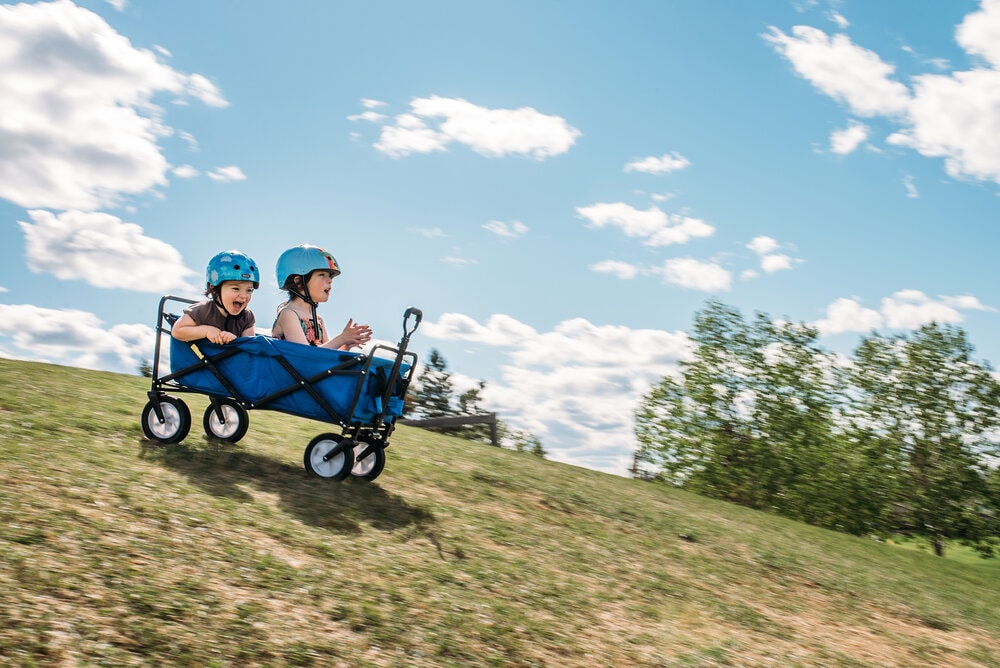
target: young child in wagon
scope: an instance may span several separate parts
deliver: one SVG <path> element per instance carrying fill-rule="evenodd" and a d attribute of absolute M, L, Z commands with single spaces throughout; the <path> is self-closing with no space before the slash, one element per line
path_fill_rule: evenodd
<path fill-rule="evenodd" d="M 259 271 L 254 260 L 241 251 L 231 250 L 218 253 L 210 259 L 206 269 L 206 294 L 210 299 L 187 308 L 172 328 L 171 333 L 174 338 L 184 342 L 205 339 L 217 344 L 227 344 L 241 336 L 255 336 L 255 317 L 248 307 L 255 289 L 259 287 Z"/>
<path fill-rule="evenodd" d="M 338 263 L 332 255 L 320 247 L 311 245 L 300 245 L 283 251 L 277 262 L 276 269 L 278 285 L 289 294 L 289 299 L 278 307 L 277 316 L 272 329 L 272 337 L 299 343 L 341 350 L 346 350 L 366 344 L 370 341 L 372 333 L 368 325 L 357 324 L 350 318 L 342 332 L 333 338 L 329 338 L 322 318 L 317 313 L 318 304 L 328 301 L 333 279 L 341 273 Z"/>

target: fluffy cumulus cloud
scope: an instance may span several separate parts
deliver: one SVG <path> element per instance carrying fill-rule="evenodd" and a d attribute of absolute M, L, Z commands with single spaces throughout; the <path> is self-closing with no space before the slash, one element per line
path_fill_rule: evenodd
<path fill-rule="evenodd" d="M 853 44 L 847 36 L 840 34 L 831 36 L 816 28 L 801 25 L 793 27 L 790 35 L 772 27 L 766 38 L 776 50 L 787 58 L 799 75 L 808 80 L 820 91 L 845 104 L 856 114 L 863 117 L 905 113 L 910 100 L 909 92 L 905 85 L 891 79 L 895 68 L 881 60 L 878 54 Z"/>
<path fill-rule="evenodd" d="M 866 333 L 883 327 L 902 330 L 916 329 L 931 322 L 946 324 L 957 324 L 964 320 L 963 310 L 993 311 L 997 309 L 982 304 L 979 299 L 971 295 L 941 296 L 935 299 L 918 290 L 907 289 L 898 291 L 892 295 L 881 300 L 881 310 L 876 310 L 862 306 L 861 300 L 855 297 L 837 299 L 826 308 L 826 317 L 812 323 L 824 336 L 849 332 Z"/>
<path fill-rule="evenodd" d="M 831 152 L 841 155 L 846 155 L 855 151 L 868 137 L 869 129 L 865 124 L 852 120 L 846 128 L 834 131 L 831 135 L 830 142 L 830 148 Z"/>
<path fill-rule="evenodd" d="M 0 304 L 0 357 L 49 362 L 84 368 L 116 371 L 122 373 L 136 373 L 141 361 L 151 359 L 155 334 L 151 327 L 139 324 L 124 324 L 108 327 L 92 313 L 76 310 L 49 309 L 27 304 Z"/>
<path fill-rule="evenodd" d="M 908 86 L 894 79 L 895 69 L 873 52 L 855 44 L 845 34 L 829 35 L 814 27 L 796 25 L 789 35 L 773 26 L 765 37 L 791 64 L 799 75 L 811 82 L 820 91 L 844 104 L 853 114 L 863 117 L 883 116 L 898 127 L 885 139 L 889 144 L 908 147 L 925 156 L 943 159 L 946 171 L 950 176 L 1000 183 L 1000 0 L 982 0 L 980 9 L 966 16 L 955 31 L 956 42 L 980 65 L 969 70 L 925 73 L 911 78 Z M 853 126 L 832 136 L 831 147 L 834 152 L 848 153 L 861 142 L 861 130 Z"/>
<path fill-rule="evenodd" d="M 667 259 L 662 266 L 654 271 L 662 276 L 665 282 L 687 288 L 707 292 L 714 292 L 729 291 L 731 287 L 732 273 L 714 261 L 703 261 L 688 257 Z"/>
<path fill-rule="evenodd" d="M 0 197 L 26 208 L 93 210 L 118 203 L 122 196 L 144 192 L 165 184 L 169 166 L 157 143 L 173 131 L 163 123 L 163 113 L 153 97 L 166 94 L 177 99 L 195 98 L 215 108 L 228 104 L 213 83 L 202 75 L 181 73 L 161 63 L 153 51 L 137 48 L 94 13 L 65 0 L 46 3 L 0 5 L 0 129 Z"/>
<path fill-rule="evenodd" d="M 678 361 L 689 358 L 691 345 L 686 333 L 593 324 L 581 318 L 564 321 L 548 332 L 540 332 L 508 316 L 494 315 L 484 325 L 462 314 L 445 314 L 435 323 L 426 323 L 422 331 L 425 335 L 444 340 L 465 341 L 504 348 L 509 362 L 501 367 L 501 378 L 488 382 L 484 395 L 484 407 L 499 412 L 513 428 L 527 430 L 541 439 L 551 459 L 622 475 L 626 474 L 636 445 L 632 431 L 632 414 L 642 395 L 666 375 L 676 371 Z"/>
<path fill-rule="evenodd" d="M 829 305 L 826 310 L 826 317 L 812 323 L 823 335 L 830 335 L 848 332 L 868 332 L 879 328 L 883 323 L 883 317 L 878 311 L 862 306 L 859 300 L 855 298 L 839 298 Z"/>
<path fill-rule="evenodd" d="M 396 116 L 391 124 L 382 126 L 379 140 L 374 145 L 376 149 L 394 158 L 400 158 L 415 153 L 428 153 L 446 150 L 451 143 L 461 144 L 486 157 L 500 157 L 515 155 L 541 160 L 567 152 L 582 133 L 558 116 L 544 114 L 530 107 L 511 109 L 492 109 L 480 106 L 463 99 L 432 96 L 414 99 L 410 105 L 410 111 Z M 350 119 L 381 122 L 380 114 L 371 115 L 370 111 Z"/>
<path fill-rule="evenodd" d="M 677 214 L 668 214 L 655 206 L 643 211 L 621 202 L 616 203 L 599 203 L 589 206 L 575 208 L 577 214 L 586 220 L 591 227 L 600 228 L 607 226 L 618 227 L 627 237 L 643 238 L 643 245 L 655 247 L 686 243 L 693 238 L 713 236 L 715 227 L 702 220 Z"/>
<path fill-rule="evenodd" d="M 144 235 L 142 227 L 106 213 L 70 211 L 56 215 L 44 210 L 30 210 L 31 222 L 18 221 L 25 237 L 28 267 L 34 272 L 49 272 L 61 279 L 87 282 L 100 288 L 116 288 L 155 293 L 165 293 L 177 289 L 197 293 L 193 285 L 195 272 L 185 267 L 178 251 L 164 242 Z"/>
<path fill-rule="evenodd" d="M 766 235 L 760 235 L 752 239 L 745 247 L 759 256 L 761 270 L 768 273 L 792 269 L 793 265 L 803 260 L 795 259 L 784 253 L 776 252 L 782 247 L 776 240 Z M 751 270 L 743 273 L 744 278 L 752 278 L 758 276 L 757 272 Z"/>

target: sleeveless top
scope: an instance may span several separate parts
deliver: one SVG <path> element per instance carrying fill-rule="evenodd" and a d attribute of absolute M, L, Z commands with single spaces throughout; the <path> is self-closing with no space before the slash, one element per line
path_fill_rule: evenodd
<path fill-rule="evenodd" d="M 301 327 L 307 342 L 311 345 L 321 345 L 326 339 L 325 326 L 321 316 L 317 316 L 319 331 L 314 331 L 312 319 L 308 317 L 303 318 L 298 311 L 292 309 Z M 278 307 L 278 316 L 286 309 L 289 308 L 288 303 Z M 286 339 L 284 332 L 279 332 L 275 337 L 283 340 Z M 272 333 L 277 324 L 277 317 L 276 317 Z"/>

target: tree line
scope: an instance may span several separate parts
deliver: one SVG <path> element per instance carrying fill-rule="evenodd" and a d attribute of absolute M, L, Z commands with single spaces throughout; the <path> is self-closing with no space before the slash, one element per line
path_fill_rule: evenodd
<path fill-rule="evenodd" d="M 961 328 L 931 322 L 908 335 L 886 336 L 873 332 L 863 338 L 850 357 L 831 353 L 818 345 L 818 330 L 803 323 L 777 321 L 762 313 L 747 321 L 738 310 L 713 300 L 696 314 L 693 329 L 693 356 L 644 395 L 635 413 L 636 475 L 735 503 L 852 534 L 883 536 L 901 533 L 926 538 L 937 555 L 943 555 L 946 540 L 960 540 L 987 556 L 1000 555 L 1000 387 L 988 363 L 973 359 L 973 347 Z"/>

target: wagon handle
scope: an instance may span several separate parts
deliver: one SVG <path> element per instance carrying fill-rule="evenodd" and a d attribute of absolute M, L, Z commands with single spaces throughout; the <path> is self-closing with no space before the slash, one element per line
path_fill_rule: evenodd
<path fill-rule="evenodd" d="M 410 307 L 404 312 L 403 324 L 404 338 L 408 339 L 410 335 L 416 331 L 422 320 L 423 315 L 421 310 L 414 307 Z M 415 321 L 411 330 L 408 326 L 408 322 L 411 316 L 414 316 Z"/>

